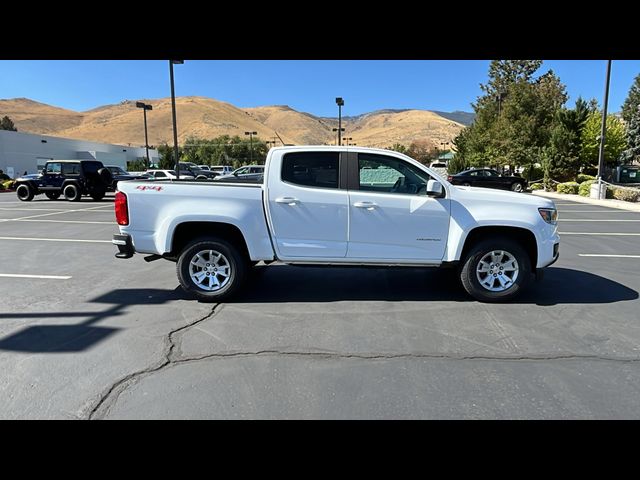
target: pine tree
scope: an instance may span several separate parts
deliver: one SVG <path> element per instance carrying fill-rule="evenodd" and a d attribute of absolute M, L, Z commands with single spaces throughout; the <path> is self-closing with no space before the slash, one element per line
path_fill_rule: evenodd
<path fill-rule="evenodd" d="M 622 118 L 626 121 L 624 122 L 630 123 L 632 118 L 640 105 L 640 73 L 635 79 L 629 91 L 628 95 L 623 104 L 622 109 Z"/>
<path fill-rule="evenodd" d="M 640 161 L 640 106 L 639 106 L 629 120 L 627 126 L 627 144 L 628 148 L 621 153 L 620 158 L 621 161 L 626 164 L 630 164 L 636 161 Z"/>
<path fill-rule="evenodd" d="M 17 129 L 14 124 L 12 120 L 7 116 L 4 116 L 0 121 L 0 130 L 17 131 Z"/>

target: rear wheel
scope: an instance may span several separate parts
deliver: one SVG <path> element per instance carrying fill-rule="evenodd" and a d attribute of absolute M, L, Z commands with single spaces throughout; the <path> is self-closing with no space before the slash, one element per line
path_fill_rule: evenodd
<path fill-rule="evenodd" d="M 16 192 L 18 199 L 22 201 L 31 201 L 33 198 L 35 194 L 33 188 L 31 187 L 27 184 L 22 184 L 17 187 Z"/>
<path fill-rule="evenodd" d="M 225 240 L 214 238 L 194 240 L 181 252 L 177 264 L 177 275 L 183 289 L 198 299 L 204 302 L 219 302 L 225 300 L 235 293 L 245 279 L 248 267 L 246 259 L 238 249 Z"/>
<path fill-rule="evenodd" d="M 466 257 L 460 275 L 462 283 L 466 291 L 477 300 L 485 302 L 496 302 L 510 300 L 520 293 L 531 280 L 531 261 L 529 256 L 521 246 L 509 238 L 497 238 L 482 241 L 473 247 Z"/>
<path fill-rule="evenodd" d="M 101 189 L 94 189 L 91 193 L 90 195 L 94 201 L 99 201 L 103 199 L 105 195 L 105 191 Z"/>
<path fill-rule="evenodd" d="M 61 195 L 60 192 L 45 192 L 45 195 L 51 200 L 57 200 L 60 196 Z"/>
<path fill-rule="evenodd" d="M 513 184 L 512 183 L 511 189 L 512 191 L 517 192 L 522 192 L 524 189 L 523 183 L 517 182 Z"/>
<path fill-rule="evenodd" d="M 464 182 L 463 181 L 462 186 L 469 187 L 472 185 L 468 182 Z"/>
<path fill-rule="evenodd" d="M 66 200 L 75 202 L 81 200 L 81 194 L 80 190 L 77 185 L 73 184 L 67 184 L 63 190 L 63 194 Z"/>

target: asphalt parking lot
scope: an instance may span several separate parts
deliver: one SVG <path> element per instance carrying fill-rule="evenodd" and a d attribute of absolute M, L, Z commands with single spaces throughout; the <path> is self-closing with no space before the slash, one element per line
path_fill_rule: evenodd
<path fill-rule="evenodd" d="M 80 204 L 39 198 L 24 204 L 11 193 L 1 193 L 0 208 L 0 418 L 92 418 L 189 418 L 438 419 L 497 418 L 501 419 L 640 418 L 640 213 L 564 201 L 556 202 L 560 211 L 561 257 L 546 276 L 513 303 L 493 305 L 474 302 L 441 271 L 421 269 L 306 268 L 277 265 L 256 268 L 246 292 L 230 303 L 217 305 L 202 304 L 187 298 L 178 286 L 173 262 L 145 263 L 140 255 L 128 260 L 115 260 L 111 236 L 116 230 L 111 196 L 100 202 L 84 199 Z"/>

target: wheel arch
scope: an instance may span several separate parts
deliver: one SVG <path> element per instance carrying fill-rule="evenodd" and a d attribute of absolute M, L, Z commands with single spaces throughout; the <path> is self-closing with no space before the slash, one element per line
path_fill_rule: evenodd
<path fill-rule="evenodd" d="M 508 226 L 479 226 L 469 231 L 466 235 L 459 260 L 463 262 L 470 250 L 474 245 L 483 240 L 498 237 L 504 237 L 509 238 L 517 242 L 522 246 L 529 256 L 532 270 L 535 271 L 537 263 L 538 252 L 536 236 L 532 231 L 522 227 Z"/>
<path fill-rule="evenodd" d="M 170 256 L 178 256 L 185 246 L 195 239 L 203 239 L 209 237 L 216 237 L 227 241 L 238 248 L 242 255 L 249 260 L 250 256 L 246 240 L 240 229 L 233 224 L 221 222 L 197 221 L 187 221 L 178 224 L 174 229 L 170 245 L 171 245 Z"/>

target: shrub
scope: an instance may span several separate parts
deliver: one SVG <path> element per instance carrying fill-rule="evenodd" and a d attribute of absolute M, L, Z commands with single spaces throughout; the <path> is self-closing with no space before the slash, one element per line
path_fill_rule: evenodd
<path fill-rule="evenodd" d="M 582 174 L 578 174 L 577 177 L 577 182 L 581 184 L 587 181 L 594 180 L 597 178 L 591 175 Z"/>
<path fill-rule="evenodd" d="M 544 188 L 544 185 L 541 183 L 532 183 L 529 188 L 532 190 L 540 190 Z"/>
<path fill-rule="evenodd" d="M 631 202 L 637 202 L 640 197 L 640 190 L 634 190 L 622 188 L 613 188 L 612 196 L 615 199 Z"/>
<path fill-rule="evenodd" d="M 532 166 L 526 166 L 521 175 L 524 179 L 538 180 L 543 178 L 544 174 L 543 169 L 534 165 Z"/>
<path fill-rule="evenodd" d="M 3 191 L 5 188 L 3 183 L 0 183 L 0 191 Z"/>
<path fill-rule="evenodd" d="M 578 194 L 581 196 L 588 197 L 590 196 L 590 190 L 592 184 L 597 183 L 596 180 L 587 180 L 579 184 Z"/>
<path fill-rule="evenodd" d="M 558 193 L 567 194 L 577 194 L 578 192 L 579 184 L 575 182 L 564 182 L 566 183 L 561 183 L 557 185 L 556 189 Z"/>

